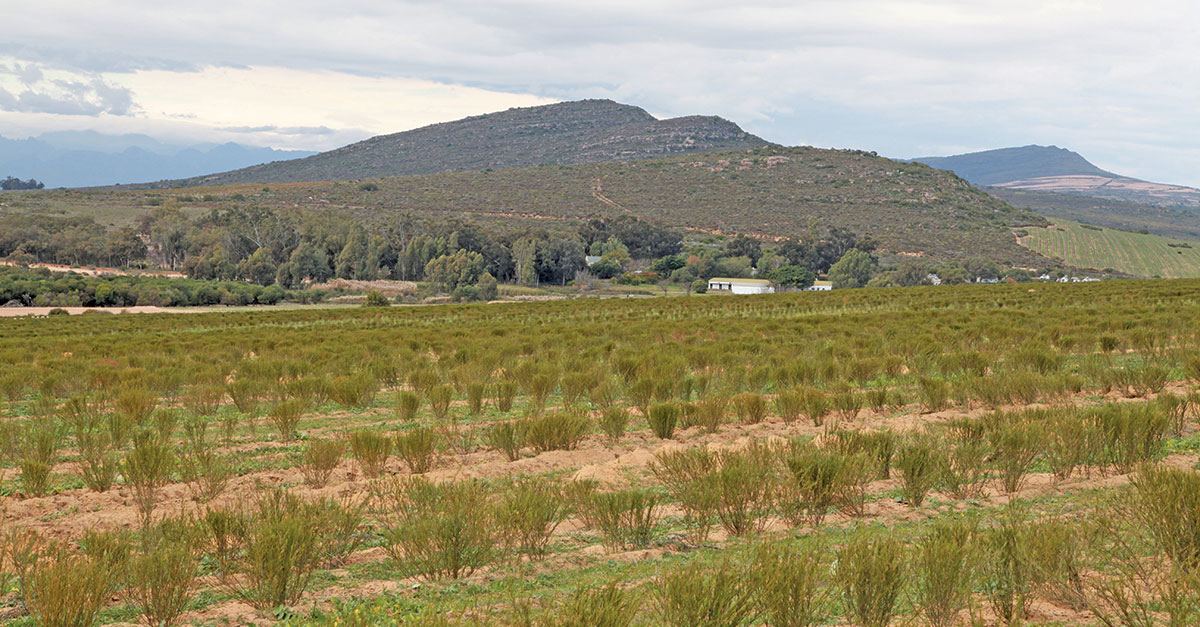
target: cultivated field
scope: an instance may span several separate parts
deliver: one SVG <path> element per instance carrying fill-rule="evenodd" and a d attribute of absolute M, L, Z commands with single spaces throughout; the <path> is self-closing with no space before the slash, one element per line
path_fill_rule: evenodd
<path fill-rule="evenodd" d="M 184 624 L 449 625 L 1194 624 L 1200 604 L 1200 478 L 1197 473 L 1200 281 L 1117 281 L 1091 284 L 936 287 L 739 297 L 568 301 L 415 308 L 370 308 L 0 320 L 0 454 L 2 458 L 4 615 L 13 625 Z"/>
<path fill-rule="evenodd" d="M 1200 277 L 1200 244 L 1192 242 L 1081 224 L 1067 221 L 1052 220 L 1053 224 L 1046 228 L 1031 227 L 1026 229 L 1029 235 L 1018 239 L 1019 243 L 1047 256 L 1061 260 L 1072 266 L 1099 270 L 1111 269 L 1134 276 L 1173 278 Z"/>

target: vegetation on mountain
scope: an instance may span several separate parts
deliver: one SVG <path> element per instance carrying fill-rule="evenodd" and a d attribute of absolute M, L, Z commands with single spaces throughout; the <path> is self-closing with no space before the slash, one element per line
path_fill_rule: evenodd
<path fill-rule="evenodd" d="M 765 141 L 740 129 L 736 124 L 717 117 L 695 116 L 658 120 L 640 108 L 607 100 L 584 100 L 503 111 L 371 138 L 345 147 L 296 160 L 282 161 L 170 183 L 189 186 L 237 183 L 266 183 L 337 180 L 438 173 L 442 172 L 645 159 L 680 153 L 695 153 L 766 145 Z"/>

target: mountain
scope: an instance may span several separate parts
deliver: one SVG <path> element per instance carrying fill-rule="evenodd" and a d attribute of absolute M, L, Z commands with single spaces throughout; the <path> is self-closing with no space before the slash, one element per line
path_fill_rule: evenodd
<path fill-rule="evenodd" d="M 920 157 L 913 160 L 938 168 L 950 170 L 977 185 L 1075 195 L 1161 207 L 1200 210 L 1200 190 L 1188 187 L 1143 181 L 1102 170 L 1077 153 L 1057 146 L 1029 146 L 1001 149 L 944 157 Z"/>
<path fill-rule="evenodd" d="M 644 159 L 672 155 L 764 146 L 769 142 L 744 131 L 732 122 L 713 116 L 694 116 L 657 120 L 643 109 L 606 100 L 585 100 L 503 111 L 371 138 L 342 148 L 293 161 L 279 162 L 175 182 L 182 185 L 322 181 L 548 165 L 558 165 Z"/>
<path fill-rule="evenodd" d="M 294 159 L 315 154 L 308 151 L 286 151 L 231 143 L 221 144 L 176 145 L 165 143 L 145 135 L 108 135 L 90 131 L 63 131 L 46 133 L 30 139 L 16 140 L 0 137 L 0 177 L 35 178 L 50 187 L 80 187 L 136 183 L 154 180 L 185 178 L 205 173 L 284 159 Z"/>

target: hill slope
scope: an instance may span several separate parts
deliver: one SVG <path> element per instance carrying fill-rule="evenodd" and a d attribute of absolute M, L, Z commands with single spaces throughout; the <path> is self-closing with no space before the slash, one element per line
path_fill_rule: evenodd
<path fill-rule="evenodd" d="M 837 225 L 878 239 L 885 251 L 949 258 L 983 257 L 1026 267 L 1054 266 L 1058 264 L 1015 243 L 1014 227 L 1049 224 L 1045 219 L 997 200 L 950 173 L 919 164 L 899 162 L 858 151 L 768 146 L 753 149 L 636 161 L 457 172 L 356 181 L 271 184 L 266 192 L 260 183 L 183 190 L 97 191 L 90 195 L 74 193 L 70 201 L 128 206 L 180 196 L 191 210 L 252 205 L 291 210 L 295 208 L 349 214 L 361 223 L 390 227 L 407 215 L 420 219 L 462 218 L 490 224 L 505 230 L 542 227 L 552 229 L 565 221 L 630 215 L 704 233 L 749 233 L 768 239 L 805 235 L 814 221 L 818 229 Z M 62 210 L 65 199 L 46 196 L 47 205 Z M 25 210 L 31 210 L 39 194 L 27 194 Z"/>
<path fill-rule="evenodd" d="M 1097 167 L 1078 154 L 1062 148 L 1031 145 L 1017 148 L 1008 148 L 944 157 L 922 157 L 913 160 L 939 168 L 951 170 L 974 184 L 1000 187 L 1077 195 L 1158 206 L 1200 210 L 1200 190 L 1189 187 L 1148 182 L 1105 171 Z"/>
<path fill-rule="evenodd" d="M 173 179 L 280 160 L 300 158 L 314 154 L 307 151 L 289 151 L 235 144 L 182 146 L 166 144 L 143 135 L 107 135 L 91 132 L 56 132 L 22 140 L 0 138 L 0 177 L 13 176 L 24 179 L 35 178 L 51 187 L 76 187 L 139 183 L 150 180 Z"/>
<path fill-rule="evenodd" d="M 559 164 L 570 164 L 651 158 L 667 155 L 760 146 L 769 143 L 740 129 L 736 124 L 718 117 L 692 116 L 658 121 L 643 109 L 606 100 L 587 100 L 509 110 L 367 139 L 361 142 L 299 160 L 280 162 L 175 182 L 182 185 L 206 185 L 249 182 L 260 183 L 336 180 Z"/>
<path fill-rule="evenodd" d="M 1028 235 L 1019 238 L 1021 244 L 1047 256 L 1057 258 L 1074 267 L 1100 270 L 1111 269 L 1134 276 L 1172 278 L 1200 277 L 1200 243 L 1165 238 L 1154 235 L 1134 233 L 1064 221 L 1055 220 L 1051 226 L 1044 228 L 1027 228 Z"/>

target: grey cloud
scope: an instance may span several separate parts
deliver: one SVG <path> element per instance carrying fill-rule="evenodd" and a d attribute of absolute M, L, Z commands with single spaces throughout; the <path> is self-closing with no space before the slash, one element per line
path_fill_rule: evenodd
<path fill-rule="evenodd" d="M 665 115 L 711 113 L 726 116 L 773 140 L 871 149 L 897 156 L 919 156 L 927 147 L 972 145 L 984 148 L 1021 142 L 1067 145 L 1098 161 L 1137 161 L 1143 169 L 1199 184 L 1200 158 L 1161 148 L 1153 137 L 1171 137 L 1173 145 L 1200 145 L 1200 134 L 1193 121 L 1200 97 L 1200 44 L 1193 31 L 1200 18 L 1200 4 L 1185 0 L 1166 0 L 1144 7 L 1117 0 L 1071 2 L 968 0 L 681 0 L 578 2 L 555 0 L 411 0 L 382 3 L 377 0 L 343 0 L 332 13 L 324 0 L 280 0 L 232 4 L 217 12 L 200 4 L 132 3 L 125 9 L 66 0 L 43 0 L 62 16 L 49 26 L 34 15 L 16 14 L 8 20 L 1 49 L 18 58 L 91 72 L 263 65 L 425 79 L 560 98 L 610 96 Z"/>

